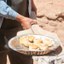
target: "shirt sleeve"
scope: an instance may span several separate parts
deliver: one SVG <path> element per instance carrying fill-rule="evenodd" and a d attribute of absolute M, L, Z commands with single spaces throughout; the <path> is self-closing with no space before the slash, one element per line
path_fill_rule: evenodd
<path fill-rule="evenodd" d="M 0 1 L 0 16 L 10 19 L 14 19 L 13 20 L 17 18 L 15 17 L 19 14 L 11 8 L 11 7 L 6 4 L 6 2 L 2 1 Z"/>

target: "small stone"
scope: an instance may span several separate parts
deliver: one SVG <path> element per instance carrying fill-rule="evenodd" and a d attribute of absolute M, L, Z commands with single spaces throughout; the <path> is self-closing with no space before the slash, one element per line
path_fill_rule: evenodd
<path fill-rule="evenodd" d="M 62 22 L 64 20 L 62 19 L 64 18 L 60 17 L 59 16 L 58 21 Z"/>

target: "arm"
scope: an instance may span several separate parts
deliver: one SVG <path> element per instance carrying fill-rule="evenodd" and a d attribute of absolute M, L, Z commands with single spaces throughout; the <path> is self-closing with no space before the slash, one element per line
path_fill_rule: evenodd
<path fill-rule="evenodd" d="M 5 18 L 16 19 L 16 16 L 19 14 L 10 7 L 3 1 L 0 1 L 0 16 L 5 17 Z"/>
<path fill-rule="evenodd" d="M 24 16 L 21 15 L 15 11 L 3 1 L 0 1 L 0 16 L 10 19 L 18 20 L 20 23 L 21 21 L 19 20 L 22 20 L 23 23 L 23 20 L 22 19 L 24 19 Z"/>
<path fill-rule="evenodd" d="M 11 19 L 14 19 L 21 23 L 25 29 L 26 29 L 30 28 L 31 24 L 32 22 L 33 24 L 33 20 L 29 18 L 25 17 L 21 15 L 15 11 L 10 7 L 3 1 L 0 1 L 0 16 Z"/>

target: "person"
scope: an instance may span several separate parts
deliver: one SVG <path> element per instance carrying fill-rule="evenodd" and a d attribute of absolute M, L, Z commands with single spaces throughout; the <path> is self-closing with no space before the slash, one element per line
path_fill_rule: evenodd
<path fill-rule="evenodd" d="M 30 18 L 26 17 L 26 16 L 28 16 L 28 9 L 27 8 L 28 7 L 28 4 L 27 3 L 28 3 L 28 0 L 12 0 L 10 1 L 10 0 L 0 0 L 0 49 L 6 48 L 4 47 L 6 43 L 5 43 L 5 39 L 4 38 L 7 37 L 9 39 L 12 37 L 15 36 L 15 33 L 13 34 L 13 31 L 9 31 L 12 32 L 11 34 L 8 32 L 8 30 L 15 28 L 22 25 L 23 29 L 29 29 L 31 26 L 32 24 L 35 24 L 36 22 L 36 21 Z M 31 0 L 32 1 L 32 8 L 33 8 L 33 10 L 36 10 L 35 7 L 33 6 L 33 0 Z M 3 61 L 1 62 L 1 60 L 0 61 L 1 64 L 4 64 L 5 62 Z M 5 35 L 6 32 L 8 34 L 9 33 L 9 35 Z M 0 57 L 2 59 L 2 56 Z M 3 58 L 3 60 L 6 58 Z M 3 50 L 3 51 L 5 51 Z M 12 34 L 13 34 L 13 35 Z M 12 36 L 11 36 L 12 35 Z M 1 52 L 1 51 L 0 51 Z M 4 52 L 5 53 L 5 52 Z M 14 63 L 15 64 L 15 63 Z"/>

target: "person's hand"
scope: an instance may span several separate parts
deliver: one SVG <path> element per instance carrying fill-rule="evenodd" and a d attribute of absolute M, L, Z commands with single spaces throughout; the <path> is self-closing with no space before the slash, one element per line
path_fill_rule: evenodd
<path fill-rule="evenodd" d="M 28 18 L 25 17 L 23 20 L 24 21 L 20 24 L 23 26 L 23 29 L 29 29 L 31 26 L 32 25 L 37 23 L 36 20 L 35 20 Z M 22 20 L 21 19 L 21 21 L 22 21 Z"/>
<path fill-rule="evenodd" d="M 23 29 L 29 29 L 31 26 L 32 25 L 37 23 L 37 21 L 30 18 L 25 17 L 21 15 L 19 15 L 18 14 L 17 19 L 21 24 L 23 27 Z"/>

